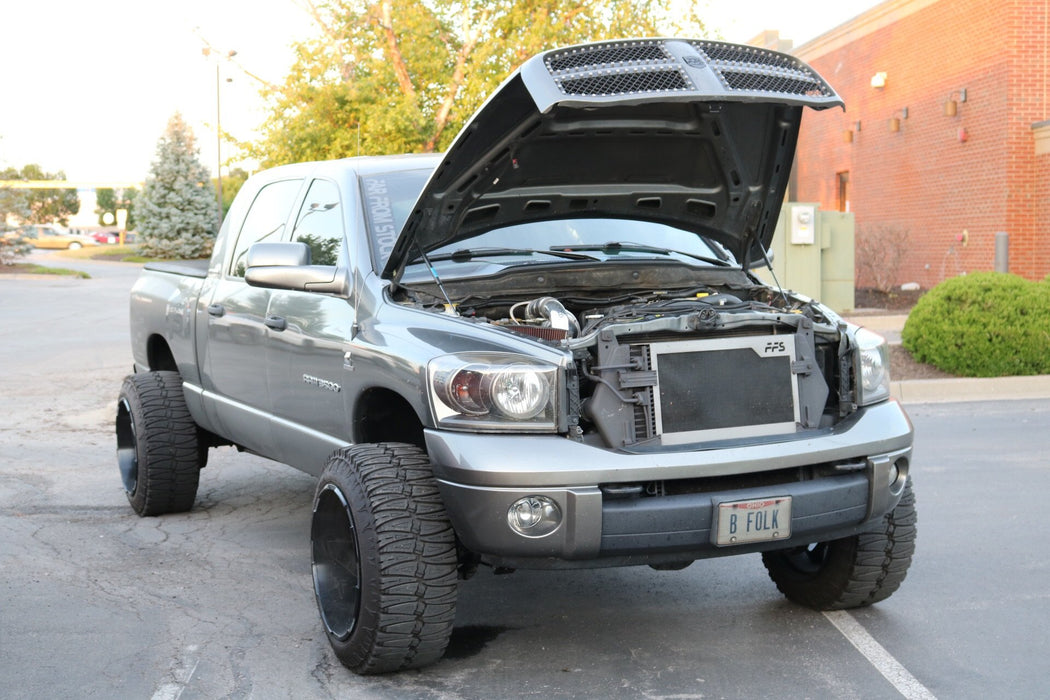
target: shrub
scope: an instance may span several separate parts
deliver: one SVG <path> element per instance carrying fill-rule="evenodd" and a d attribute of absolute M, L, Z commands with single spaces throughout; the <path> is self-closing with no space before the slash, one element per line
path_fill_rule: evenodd
<path fill-rule="evenodd" d="M 891 294 L 897 285 L 901 267 L 910 250 L 910 231 L 904 228 L 887 224 L 862 224 L 857 226 L 855 241 L 855 265 L 862 282 L 885 294 Z"/>
<path fill-rule="evenodd" d="M 1036 283 L 1011 274 L 987 272 L 950 279 L 936 286 L 919 299 L 906 321 L 901 337 L 903 346 L 917 359 L 956 375 L 979 377 L 1050 374 L 1050 278 Z"/>

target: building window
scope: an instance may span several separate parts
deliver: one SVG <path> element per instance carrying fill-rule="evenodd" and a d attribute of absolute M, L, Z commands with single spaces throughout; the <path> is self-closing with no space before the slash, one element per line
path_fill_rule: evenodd
<path fill-rule="evenodd" d="M 839 211 L 849 211 L 849 171 L 845 172 L 841 172 L 836 175 L 838 179 L 838 189 Z"/>
<path fill-rule="evenodd" d="M 848 187 L 849 183 L 849 171 L 837 173 L 837 210 L 841 212 L 850 212 L 850 207 Z"/>

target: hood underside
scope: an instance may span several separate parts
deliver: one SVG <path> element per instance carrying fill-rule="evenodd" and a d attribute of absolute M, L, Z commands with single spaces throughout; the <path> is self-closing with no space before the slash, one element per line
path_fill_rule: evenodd
<path fill-rule="evenodd" d="M 844 103 L 818 74 L 794 57 L 755 47 L 700 40 L 646 39 L 595 43 L 551 51 L 532 58 L 502 84 L 461 131 L 423 189 L 388 260 L 383 276 L 398 280 L 406 262 L 420 254 L 504 226 L 542 220 L 588 217 L 636 219 L 661 223 L 709 237 L 725 246 L 742 264 L 761 256 L 771 241 L 788 180 L 804 105 L 820 110 Z"/>

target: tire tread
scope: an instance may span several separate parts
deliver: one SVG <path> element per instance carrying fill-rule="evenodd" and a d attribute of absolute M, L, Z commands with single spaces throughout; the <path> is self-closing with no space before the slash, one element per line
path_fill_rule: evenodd
<path fill-rule="evenodd" d="M 362 590 L 362 609 L 374 604 L 373 614 L 359 614 L 358 625 L 346 645 L 331 642 L 342 664 L 359 674 L 375 674 L 425 666 L 442 658 L 452 631 L 458 586 L 455 538 L 425 452 L 415 446 L 397 443 L 377 443 L 346 447 L 334 453 L 318 486 L 318 495 L 328 479 L 333 477 L 343 484 L 356 484 L 369 505 L 364 521 L 354 524 L 360 535 L 375 537 L 376 559 L 372 563 L 378 575 L 377 591 Z M 355 520 L 361 515 L 355 510 Z"/>
<path fill-rule="evenodd" d="M 135 492 L 127 494 L 131 505 L 140 516 L 151 516 L 187 511 L 192 508 L 197 493 L 201 465 L 198 428 L 186 405 L 180 374 L 172 371 L 154 371 L 130 375 L 125 378 L 120 397 L 127 399 L 134 420 L 139 462 L 138 481 Z"/>
<path fill-rule="evenodd" d="M 856 535 L 827 543 L 829 548 L 828 555 L 819 571 L 812 573 L 802 572 L 792 565 L 783 551 L 764 552 L 761 558 L 770 577 L 781 593 L 794 602 L 818 610 L 839 610 L 868 606 L 886 599 L 898 589 L 905 578 L 915 550 L 917 514 L 910 478 L 898 504 L 869 530 Z"/>

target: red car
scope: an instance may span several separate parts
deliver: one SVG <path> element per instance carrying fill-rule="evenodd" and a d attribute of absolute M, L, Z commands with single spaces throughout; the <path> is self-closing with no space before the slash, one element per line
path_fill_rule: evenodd
<path fill-rule="evenodd" d="M 119 229 L 104 229 L 87 234 L 98 243 L 103 244 L 116 244 L 120 243 L 120 235 L 121 233 Z M 125 232 L 124 237 L 124 242 L 128 243 L 132 242 L 134 238 L 134 234 Z"/>

